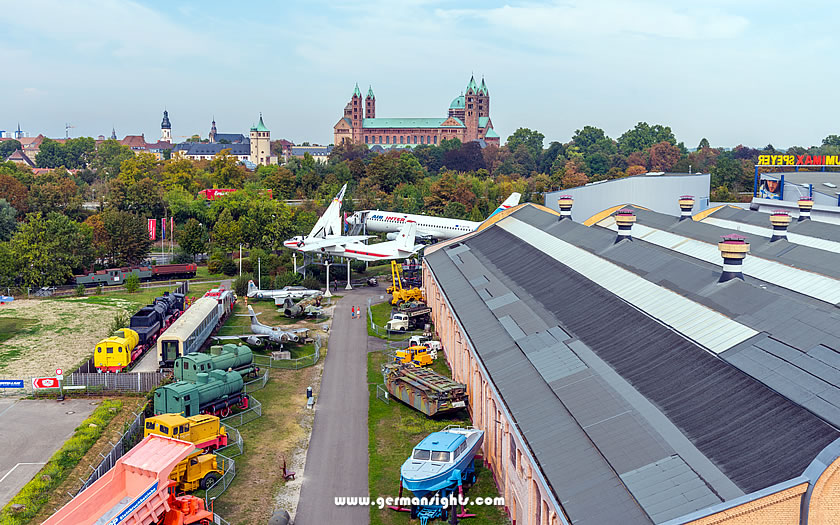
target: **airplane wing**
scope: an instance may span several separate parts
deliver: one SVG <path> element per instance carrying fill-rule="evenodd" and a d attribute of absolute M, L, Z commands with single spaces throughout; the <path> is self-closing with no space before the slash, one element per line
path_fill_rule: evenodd
<path fill-rule="evenodd" d="M 309 240 L 305 241 L 299 249 L 302 251 L 307 252 L 323 250 L 334 250 L 354 242 L 360 242 L 374 236 L 336 236 L 323 239 Z"/>
<path fill-rule="evenodd" d="M 212 336 L 213 339 L 220 340 L 231 340 L 246 339 L 251 337 L 262 338 L 267 338 L 270 336 L 266 334 L 255 334 L 246 334 L 226 336 Z"/>

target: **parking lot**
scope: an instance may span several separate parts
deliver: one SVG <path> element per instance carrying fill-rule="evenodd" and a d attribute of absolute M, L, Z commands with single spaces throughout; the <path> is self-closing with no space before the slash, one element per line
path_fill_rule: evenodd
<path fill-rule="evenodd" d="M 88 399 L 76 399 L 59 402 L 52 400 L 34 400 L 0 399 L 0 443 L 4 443 L 0 450 L 0 507 L 6 505 L 19 491 L 43 466 L 73 433 L 76 427 L 93 412 L 99 402 Z"/>

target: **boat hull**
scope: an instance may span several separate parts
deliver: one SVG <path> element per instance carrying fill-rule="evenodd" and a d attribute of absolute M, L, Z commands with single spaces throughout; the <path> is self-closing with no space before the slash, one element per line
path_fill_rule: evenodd
<path fill-rule="evenodd" d="M 469 447 L 458 459 L 447 468 L 434 475 L 430 476 L 405 468 L 415 462 L 410 458 L 404 463 L 401 472 L 401 480 L 403 487 L 409 490 L 417 497 L 429 496 L 441 490 L 461 483 L 464 479 L 465 473 L 471 470 L 472 463 L 483 441 L 483 431 L 477 430 L 466 435 Z"/>

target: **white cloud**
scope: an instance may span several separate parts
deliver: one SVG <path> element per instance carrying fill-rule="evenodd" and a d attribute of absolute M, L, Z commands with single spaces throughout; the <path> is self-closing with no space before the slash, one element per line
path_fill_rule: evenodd
<path fill-rule="evenodd" d="M 160 57 L 168 59 L 177 56 L 198 54 L 207 49 L 209 41 L 205 35 L 198 34 L 174 22 L 159 12 L 132 1 L 106 0 L 89 1 L 40 0 L 35 2 L 15 2 L 4 5 L 4 25 L 14 26 L 42 37 L 51 38 L 66 46 L 70 46 L 82 55 L 105 53 L 121 58 Z"/>

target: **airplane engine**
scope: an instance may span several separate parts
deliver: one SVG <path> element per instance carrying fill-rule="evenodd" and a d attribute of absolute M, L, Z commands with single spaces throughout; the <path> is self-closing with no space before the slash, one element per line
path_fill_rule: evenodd
<path fill-rule="evenodd" d="M 396 240 L 399 232 L 391 232 L 386 235 L 386 239 L 390 241 Z"/>
<path fill-rule="evenodd" d="M 290 341 L 294 342 L 298 342 L 299 341 L 299 337 L 298 336 L 294 334 L 290 334 L 289 337 Z"/>
<path fill-rule="evenodd" d="M 263 342 L 262 339 L 254 336 L 250 336 L 246 338 L 246 342 L 247 344 L 259 347 L 262 346 Z"/>

